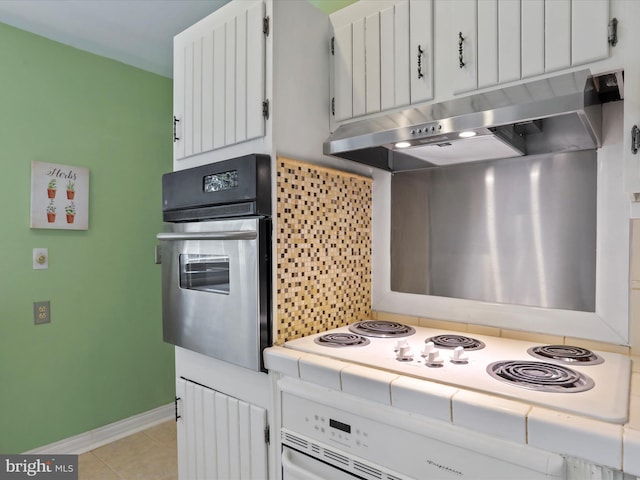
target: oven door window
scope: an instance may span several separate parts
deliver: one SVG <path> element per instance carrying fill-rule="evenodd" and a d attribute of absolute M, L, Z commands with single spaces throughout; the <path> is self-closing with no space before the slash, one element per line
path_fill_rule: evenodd
<path fill-rule="evenodd" d="M 205 292 L 223 294 L 229 294 L 229 257 L 221 255 L 189 254 L 180 254 L 179 258 L 180 266 L 180 287 L 184 289 L 196 290 Z"/>

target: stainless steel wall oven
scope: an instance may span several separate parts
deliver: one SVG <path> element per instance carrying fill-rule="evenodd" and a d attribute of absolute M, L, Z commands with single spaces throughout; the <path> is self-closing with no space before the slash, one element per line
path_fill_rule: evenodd
<path fill-rule="evenodd" d="M 265 155 L 248 155 L 241 157 L 163 175 L 163 219 L 167 224 L 166 232 L 158 234 L 162 271 L 163 337 L 166 342 L 256 371 L 264 370 L 261 351 L 272 343 L 271 324 L 271 180 L 270 157 Z"/>

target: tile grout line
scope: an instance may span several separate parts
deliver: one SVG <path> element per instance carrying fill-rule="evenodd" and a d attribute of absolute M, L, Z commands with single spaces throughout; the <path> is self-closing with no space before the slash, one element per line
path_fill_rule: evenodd
<path fill-rule="evenodd" d="M 85 453 L 90 455 L 99 462 L 106 467 L 118 477 L 118 480 L 126 480 L 126 478 L 122 476 L 119 472 L 105 461 L 97 455 L 94 454 L 93 451 L 90 451 Z"/>

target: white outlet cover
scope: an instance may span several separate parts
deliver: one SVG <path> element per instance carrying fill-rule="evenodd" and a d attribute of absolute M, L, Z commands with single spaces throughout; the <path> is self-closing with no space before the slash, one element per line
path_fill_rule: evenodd
<path fill-rule="evenodd" d="M 33 248 L 33 269 L 48 269 L 48 248 Z"/>

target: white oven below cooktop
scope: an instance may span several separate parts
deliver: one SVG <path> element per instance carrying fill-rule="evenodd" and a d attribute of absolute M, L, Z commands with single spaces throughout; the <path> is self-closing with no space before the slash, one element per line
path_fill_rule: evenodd
<path fill-rule="evenodd" d="M 400 375 L 423 379 L 460 388 L 501 396 L 523 402 L 619 424 L 626 423 L 628 415 L 631 363 L 629 357 L 613 353 L 587 350 L 556 345 L 548 349 L 561 355 L 576 355 L 578 360 L 558 360 L 538 356 L 535 349 L 544 345 L 531 342 L 413 326 L 399 334 L 401 323 L 389 326 L 383 325 L 375 337 L 356 329 L 344 327 L 286 342 L 284 347 L 382 370 Z M 526 381 L 533 379 L 533 385 L 519 381 L 511 383 L 503 378 L 512 375 L 524 375 Z M 335 346 L 345 341 L 349 346 Z M 445 346 L 439 346 L 442 339 Z"/>

